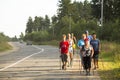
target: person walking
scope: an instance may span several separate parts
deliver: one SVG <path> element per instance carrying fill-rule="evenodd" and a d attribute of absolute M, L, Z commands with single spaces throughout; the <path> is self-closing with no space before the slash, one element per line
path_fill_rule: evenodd
<path fill-rule="evenodd" d="M 84 34 L 82 34 L 82 39 L 79 40 L 77 44 L 78 47 L 81 52 L 81 50 L 83 45 L 85 45 L 84 40 L 86 39 L 86 35 Z M 83 69 L 83 61 L 82 54 L 83 53 L 79 52 L 81 61 L 81 66 L 82 64 L 81 69 Z"/>
<path fill-rule="evenodd" d="M 74 42 L 70 33 L 68 33 L 68 39 L 67 40 L 69 44 L 69 48 L 68 53 L 69 51 L 68 55 L 69 57 L 68 61 L 68 65 L 72 67 L 73 57 L 73 48 Z"/>
<path fill-rule="evenodd" d="M 59 48 L 61 53 L 61 57 L 60 55 L 62 62 L 62 69 L 64 69 L 65 71 L 67 62 L 68 57 L 67 54 L 68 56 L 68 51 L 69 45 L 68 41 L 66 39 L 66 35 L 64 33 L 62 37 L 63 39 L 59 44 Z"/>
<path fill-rule="evenodd" d="M 73 47 L 73 57 L 76 52 L 76 46 L 77 42 L 76 38 L 72 32 L 71 35 L 73 37 L 71 37 L 73 40 L 73 44 L 74 42 Z"/>
<path fill-rule="evenodd" d="M 93 60 L 94 64 L 94 69 L 98 68 L 98 61 L 100 49 L 100 40 L 96 38 L 96 34 L 94 33 L 92 34 L 93 38 L 90 42 L 90 43 L 92 46 L 94 50 Z"/>
<path fill-rule="evenodd" d="M 77 44 L 78 47 L 81 51 L 82 46 L 85 45 L 84 40 L 86 39 L 86 35 L 84 34 L 82 34 L 82 39 L 79 40 Z"/>
<path fill-rule="evenodd" d="M 94 51 L 92 47 L 89 43 L 89 41 L 87 37 L 84 41 L 85 45 L 83 45 L 81 51 L 83 60 L 83 64 L 85 65 L 83 65 L 85 70 L 86 70 L 86 75 L 90 75 L 91 65 L 91 59 L 94 53 Z"/>
<path fill-rule="evenodd" d="M 92 39 L 93 39 L 91 35 L 90 36 L 88 30 L 85 31 L 86 37 L 87 39 L 88 37 L 89 42 L 89 44 Z"/>

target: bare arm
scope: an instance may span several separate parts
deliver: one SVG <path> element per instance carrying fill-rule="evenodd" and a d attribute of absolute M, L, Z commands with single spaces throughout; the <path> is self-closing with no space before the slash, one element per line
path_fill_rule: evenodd
<path fill-rule="evenodd" d="M 101 45 L 99 40 L 99 53 L 101 49 Z"/>
<path fill-rule="evenodd" d="M 91 57 L 93 57 L 94 51 L 93 47 L 92 46 L 91 53 Z"/>

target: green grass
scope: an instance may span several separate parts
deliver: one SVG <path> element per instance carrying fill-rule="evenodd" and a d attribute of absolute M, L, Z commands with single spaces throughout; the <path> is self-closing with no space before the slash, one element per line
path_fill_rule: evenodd
<path fill-rule="evenodd" d="M 119 51 L 120 47 L 120 44 L 118 44 L 111 42 L 102 42 L 102 50 L 100 55 L 99 68 L 100 66 L 99 73 L 100 75 L 102 80 L 120 80 L 120 49 Z"/>
<path fill-rule="evenodd" d="M 11 45 L 10 45 L 6 42 L 0 42 L 0 52 L 6 51 L 12 49 Z"/>
<path fill-rule="evenodd" d="M 53 41 L 48 41 L 38 42 L 34 42 L 34 44 L 44 45 L 48 45 L 59 46 L 59 41 L 55 40 L 51 40 Z"/>

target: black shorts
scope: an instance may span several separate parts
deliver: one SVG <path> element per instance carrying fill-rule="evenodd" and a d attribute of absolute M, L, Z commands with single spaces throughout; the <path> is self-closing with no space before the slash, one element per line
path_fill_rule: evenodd
<path fill-rule="evenodd" d="M 91 57 L 89 56 L 85 56 L 87 57 L 83 57 L 83 63 L 84 69 L 88 69 L 91 68 Z"/>
<path fill-rule="evenodd" d="M 99 51 L 94 51 L 93 58 L 94 59 L 98 60 L 99 56 Z"/>
<path fill-rule="evenodd" d="M 67 62 L 67 58 L 68 58 L 67 54 L 61 54 L 61 57 L 60 55 L 62 62 Z"/>

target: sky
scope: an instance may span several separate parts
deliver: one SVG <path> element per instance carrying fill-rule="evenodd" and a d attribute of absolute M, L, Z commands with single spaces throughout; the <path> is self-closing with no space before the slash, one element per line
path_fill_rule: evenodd
<path fill-rule="evenodd" d="M 59 0 L 0 0 L 0 32 L 3 32 L 6 36 L 13 37 L 16 35 L 18 38 L 22 31 L 23 34 L 25 34 L 26 24 L 28 20 L 29 16 L 30 16 L 34 19 L 35 16 L 40 16 L 45 17 L 43 16 L 48 15 L 49 17 L 53 17 L 51 16 L 56 15 L 57 12 L 56 12 L 58 8 L 58 4 L 57 6 Z M 85 1 L 83 0 L 76 0 L 77 1 Z M 73 1 L 75 1 L 73 0 L 71 0 Z"/>

